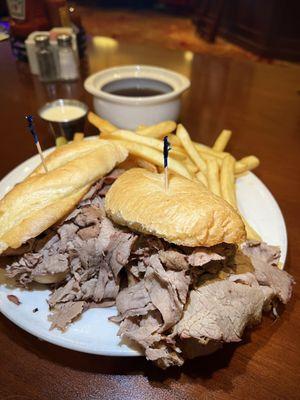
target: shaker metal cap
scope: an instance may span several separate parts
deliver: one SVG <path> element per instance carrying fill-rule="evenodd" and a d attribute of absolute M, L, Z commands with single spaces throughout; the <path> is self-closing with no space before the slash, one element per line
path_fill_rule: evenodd
<path fill-rule="evenodd" d="M 72 45 L 72 39 L 71 35 L 65 34 L 61 34 L 57 36 L 57 41 L 59 46 L 67 47 Z"/>
<path fill-rule="evenodd" d="M 35 44 L 39 46 L 44 46 L 49 44 L 49 36 L 45 34 L 39 34 L 34 37 Z"/>

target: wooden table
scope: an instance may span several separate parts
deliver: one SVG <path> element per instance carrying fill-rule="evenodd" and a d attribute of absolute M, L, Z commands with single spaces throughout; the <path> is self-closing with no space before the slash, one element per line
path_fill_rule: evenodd
<path fill-rule="evenodd" d="M 0 399 L 63 400 L 129 399 L 133 400 L 160 399 L 299 399 L 300 327 L 299 285 L 295 285 L 293 299 L 286 307 L 280 319 L 275 324 L 270 318 L 265 318 L 263 325 L 252 332 L 240 346 L 229 345 L 214 355 L 188 362 L 180 369 L 161 371 L 141 358 L 113 358 L 88 355 L 66 350 L 38 340 L 15 326 L 4 317 L 0 317 Z M 299 67 L 288 66 L 283 67 L 222 59 L 185 52 L 176 52 L 140 46 L 121 45 L 114 41 L 96 37 L 91 41 L 88 57 L 90 72 L 106 67 L 120 64 L 147 63 L 171 68 L 185 74 L 192 79 L 192 87 L 183 99 L 182 120 L 194 138 L 210 145 L 222 128 L 233 129 L 234 135 L 229 149 L 237 158 L 254 153 L 262 160 L 257 173 L 270 189 L 279 202 L 287 223 L 289 238 L 289 250 L 286 268 L 300 281 L 299 186 L 300 166 L 299 162 L 300 137 L 299 132 L 300 110 L 300 78 Z M 0 174 L 1 178 L 14 167 L 35 153 L 35 149 L 25 127 L 24 115 L 28 113 L 36 114 L 39 107 L 46 101 L 60 96 L 77 98 L 86 101 L 91 107 L 91 98 L 83 89 L 82 82 L 66 85 L 51 85 L 46 88 L 30 75 L 27 65 L 14 61 L 7 42 L 0 44 L 0 80 L 1 84 L 0 111 L 1 141 Z M 44 148 L 53 144 L 53 139 L 42 122 L 37 119 L 37 125 Z"/>

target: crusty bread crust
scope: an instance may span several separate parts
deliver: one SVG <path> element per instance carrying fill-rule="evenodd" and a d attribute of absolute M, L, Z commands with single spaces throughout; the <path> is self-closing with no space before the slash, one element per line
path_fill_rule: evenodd
<path fill-rule="evenodd" d="M 213 194 L 203 185 L 180 176 L 170 175 L 168 192 L 164 190 L 164 178 L 162 174 L 156 174 L 137 167 L 126 172 L 118 178 L 107 193 L 105 201 L 105 208 L 109 217 L 118 224 L 126 226 L 141 233 L 152 234 L 169 242 L 189 247 L 202 246 L 209 247 L 223 242 L 228 243 L 242 243 L 246 238 L 245 228 L 241 218 L 235 210 L 223 199 Z"/>
<path fill-rule="evenodd" d="M 71 212 L 95 181 L 107 174 L 119 163 L 125 160 L 128 154 L 127 150 L 121 146 L 104 140 L 95 139 L 72 143 L 58 148 L 45 159 L 49 172 L 46 174 L 40 165 L 28 178 L 16 185 L 0 202 L 0 254 L 8 248 L 18 248 L 29 239 L 36 236 Z"/>

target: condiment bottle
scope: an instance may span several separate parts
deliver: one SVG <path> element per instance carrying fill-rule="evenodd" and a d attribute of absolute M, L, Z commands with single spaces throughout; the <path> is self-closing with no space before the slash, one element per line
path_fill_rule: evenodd
<path fill-rule="evenodd" d="M 50 22 L 52 27 L 71 27 L 76 35 L 77 45 L 80 59 L 84 56 L 86 47 L 86 34 L 84 29 L 82 25 L 81 18 L 80 14 L 74 5 L 68 5 L 66 0 L 46 0 L 47 9 Z"/>
<path fill-rule="evenodd" d="M 37 35 L 35 38 L 36 50 L 36 54 L 39 67 L 39 77 L 41 81 L 46 82 L 52 82 L 57 80 L 57 70 L 56 68 L 54 54 L 51 48 L 49 41 L 49 37 L 46 35 Z"/>
<path fill-rule="evenodd" d="M 27 58 L 25 44 L 25 40 L 30 33 L 34 31 L 48 30 L 50 26 L 44 1 L 42 0 L 7 0 L 7 3 L 10 16 L 10 24 L 11 44 L 14 55 L 20 60 L 27 61 Z"/>
<path fill-rule="evenodd" d="M 69 10 L 71 22 L 71 26 L 73 29 L 76 35 L 77 45 L 79 55 L 79 59 L 84 57 L 87 45 L 86 33 L 84 28 L 82 24 L 80 13 L 78 12 L 77 8 L 72 5 L 70 7 L 69 5 Z"/>
<path fill-rule="evenodd" d="M 72 47 L 72 36 L 65 34 L 61 34 L 57 36 L 58 50 L 58 54 L 60 70 L 60 79 L 66 81 L 74 80 L 78 79 L 79 75 L 78 67 L 77 63 L 77 59 Z"/>
<path fill-rule="evenodd" d="M 49 19 L 52 27 L 58 27 L 62 26 L 62 22 L 60 16 L 61 11 L 62 9 L 66 9 L 67 11 L 67 1 L 65 0 L 46 0 L 46 3 Z"/>

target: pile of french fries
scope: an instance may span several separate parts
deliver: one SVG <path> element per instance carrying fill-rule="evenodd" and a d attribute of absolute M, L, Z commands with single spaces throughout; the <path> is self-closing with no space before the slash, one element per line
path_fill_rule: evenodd
<path fill-rule="evenodd" d="M 163 143 L 162 138 L 167 135 L 172 148 L 169 154 L 168 168 L 170 172 L 181 175 L 187 178 L 201 182 L 215 194 L 222 197 L 238 211 L 237 205 L 235 183 L 237 177 L 255 168 L 260 164 L 258 158 L 252 155 L 241 159 L 237 161 L 231 154 L 224 151 L 233 133 L 228 130 L 223 130 L 220 134 L 212 147 L 207 146 L 193 141 L 187 131 L 182 124 L 177 124 L 173 121 L 165 121 L 152 126 L 140 126 L 134 131 L 120 129 L 109 122 L 90 112 L 88 116 L 88 121 L 100 131 L 100 139 L 112 140 L 118 142 L 128 149 L 133 164 L 157 172 L 163 172 Z M 259 235 L 244 221 L 247 232 L 247 239 L 252 240 L 260 240 Z M 83 139 L 83 133 L 77 133 L 73 136 L 75 141 Z"/>

